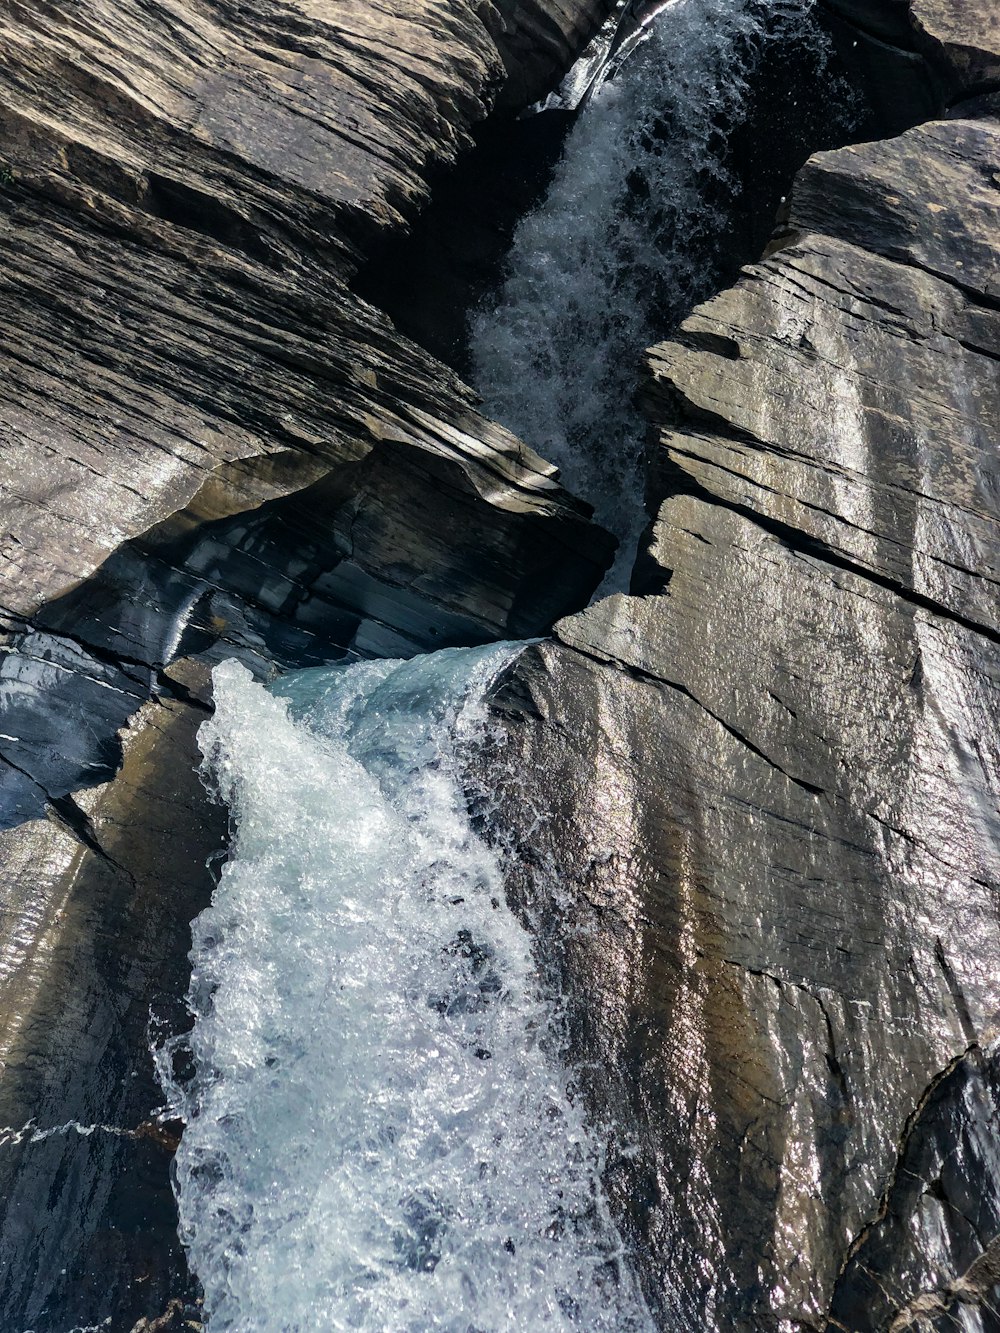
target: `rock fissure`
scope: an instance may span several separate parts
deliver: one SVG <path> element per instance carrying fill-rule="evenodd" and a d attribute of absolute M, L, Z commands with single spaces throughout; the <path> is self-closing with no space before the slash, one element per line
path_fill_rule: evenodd
<path fill-rule="evenodd" d="M 920 1333 L 933 1327 L 933 1321 L 940 1316 L 947 1316 L 956 1305 L 981 1308 L 1000 1321 L 1000 1302 L 996 1301 L 995 1293 L 1000 1283 L 1000 1236 L 995 1236 L 984 1248 L 982 1253 L 959 1278 L 932 1291 L 921 1293 L 896 1312 L 888 1326 L 888 1333 L 905 1333 L 916 1328 Z"/>
<path fill-rule="evenodd" d="M 821 539 L 741 503 L 722 497 L 685 476 L 682 483 L 684 493 L 739 515 L 764 531 L 774 536 L 793 552 L 852 574 L 895 595 L 902 601 L 942 619 L 953 622 L 993 643 L 1000 643 L 1000 630 L 961 615 L 945 605 L 919 593 L 900 582 L 846 557 Z"/>
<path fill-rule="evenodd" d="M 702 701 L 683 683 L 646 670 L 621 658 L 603 657 L 598 653 L 589 651 L 576 641 L 568 645 L 573 651 L 602 665 L 613 663 L 614 667 L 637 680 L 645 681 L 657 687 L 674 691 L 691 701 L 728 734 L 782 776 L 812 797 L 826 796 L 825 789 L 793 775 L 765 753 L 748 737 L 741 733 Z"/>
<path fill-rule="evenodd" d="M 860 1251 L 878 1224 L 883 1221 L 888 1213 L 894 1188 L 905 1168 L 907 1150 L 922 1115 L 934 1095 L 939 1089 L 962 1064 L 969 1061 L 978 1062 L 981 1054 L 979 1044 L 974 1041 L 937 1071 L 916 1100 L 907 1118 L 896 1146 L 893 1162 L 875 1214 L 858 1233 L 848 1246 L 837 1277 L 843 1277 L 850 1263 Z"/>

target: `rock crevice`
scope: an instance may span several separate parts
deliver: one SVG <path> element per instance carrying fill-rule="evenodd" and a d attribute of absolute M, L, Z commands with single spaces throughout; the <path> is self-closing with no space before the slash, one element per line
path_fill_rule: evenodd
<path fill-rule="evenodd" d="M 497 692 L 497 717 L 505 740 L 486 769 L 509 842 L 511 889 L 534 921 L 556 910 L 570 930 L 560 956 L 572 1029 L 610 1073 L 588 1085 L 595 1115 L 622 1110 L 642 1150 L 608 1169 L 658 1310 L 680 1327 L 891 1329 L 902 1319 L 944 1319 L 973 1266 L 986 1309 L 996 1298 L 988 1255 L 999 1230 L 995 1035 L 1000 1017 L 996 894 L 1000 886 L 999 474 L 1000 384 L 996 375 L 1000 130 L 990 118 L 924 124 L 892 140 L 817 155 L 802 171 L 769 254 L 650 353 L 643 398 L 653 425 L 647 493 L 652 522 L 631 590 L 558 623 L 553 640 L 523 653 Z"/>

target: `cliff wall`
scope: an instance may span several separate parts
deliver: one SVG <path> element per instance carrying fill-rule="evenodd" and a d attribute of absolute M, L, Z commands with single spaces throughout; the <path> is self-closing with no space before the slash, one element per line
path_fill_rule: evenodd
<path fill-rule="evenodd" d="M 541 930 L 552 916 L 574 1047 L 587 1051 L 593 1113 L 625 1120 L 607 1173 L 667 1327 L 792 1330 L 994 1329 L 1000 1232 L 998 1046 L 1000 1014 L 999 615 L 1000 124 L 988 116 L 938 120 L 886 141 L 818 155 L 804 167 L 769 255 L 649 353 L 644 397 L 651 428 L 648 504 L 652 522 L 630 591 L 558 623 L 553 637 L 522 655 L 493 700 L 501 734 L 485 775 L 509 843 L 511 888 Z M 912 19 L 957 103 L 997 88 L 993 9 L 915 5 Z"/>
<path fill-rule="evenodd" d="M 207 711 L 210 664 L 235 653 L 265 675 L 277 666 L 537 633 L 588 596 L 610 559 L 613 542 L 559 485 L 553 468 L 476 410 L 474 394 L 352 290 L 353 274 L 377 241 L 404 227 L 428 197 L 430 176 L 452 166 L 500 95 L 509 110 L 556 77 L 607 8 L 605 3 L 321 0 L 60 0 L 42 5 L 14 2 L 0 12 L 0 497 L 0 956 L 2 971 L 0 1122 L 8 1127 L 0 1160 L 0 1306 L 12 1328 L 89 1326 L 107 1317 L 123 1331 L 188 1293 L 168 1180 L 170 1138 L 144 1123 L 160 1099 L 147 1053 L 150 1012 L 160 1036 L 179 1021 L 165 997 L 183 995 L 187 925 L 212 889 L 206 858 L 221 849 L 225 818 L 200 789 L 194 733 Z"/>

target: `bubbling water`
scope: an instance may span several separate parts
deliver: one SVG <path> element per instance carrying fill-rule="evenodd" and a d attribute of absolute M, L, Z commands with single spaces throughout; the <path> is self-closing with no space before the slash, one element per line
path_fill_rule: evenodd
<path fill-rule="evenodd" d="M 601 1150 L 572 1099 L 554 1033 L 553 1007 L 538 984 L 528 935 L 507 906 L 498 861 L 472 829 L 458 775 L 457 754 L 483 733 L 482 691 L 519 645 L 446 651 L 407 662 L 372 662 L 294 673 L 267 692 L 236 662 L 215 669 L 216 714 L 200 733 L 207 770 L 232 812 L 235 839 L 212 904 L 194 923 L 190 999 L 196 1024 L 187 1038 L 196 1074 L 187 1084 L 174 1078 L 177 1041 L 156 1053 L 174 1111 L 187 1121 L 175 1168 L 182 1234 L 203 1289 L 210 1333 L 316 1330 L 648 1330 L 652 1326 L 601 1193 Z"/>
<path fill-rule="evenodd" d="M 633 400 L 642 352 L 713 289 L 719 249 L 738 187 L 727 163 L 729 135 L 746 117 L 753 74 L 768 43 L 809 45 L 821 67 L 827 42 L 810 18 L 815 0 L 677 0 L 666 8 L 613 78 L 597 81 L 567 141 L 546 198 L 516 229 L 499 297 L 474 313 L 469 326 L 474 381 L 487 410 L 558 467 L 567 488 L 594 504 L 597 519 L 620 538 L 620 557 L 599 592 L 624 589 L 644 522 L 642 461 L 645 424 Z"/>

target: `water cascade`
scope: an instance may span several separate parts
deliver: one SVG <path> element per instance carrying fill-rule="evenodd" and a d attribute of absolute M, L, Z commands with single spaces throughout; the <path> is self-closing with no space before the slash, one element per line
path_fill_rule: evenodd
<path fill-rule="evenodd" d="M 408 662 L 364 662 L 292 673 L 267 690 L 234 662 L 215 669 L 216 717 L 201 730 L 207 772 L 233 814 L 234 840 L 212 906 L 195 921 L 190 1001 L 195 1028 L 156 1053 L 172 1111 L 187 1122 L 175 1167 L 183 1236 L 204 1291 L 208 1333 L 360 1328 L 465 1333 L 534 1329 L 645 1330 L 654 1326 L 602 1189 L 602 1136 L 587 1124 L 573 1086 L 575 1053 L 561 1049 L 558 1001 L 542 979 L 552 971 L 507 903 L 499 860 L 473 830 L 459 776 L 461 755 L 484 735 L 483 691 L 520 646 L 447 650 Z M 641 420 L 632 402 L 640 351 L 706 293 L 735 180 L 726 159 L 727 135 L 744 113 L 756 52 L 806 26 L 812 0 L 679 0 L 617 74 L 591 87 L 544 202 L 518 228 L 498 305 L 473 319 L 472 347 L 487 408 L 562 468 L 566 481 L 624 541 L 612 583 L 624 584 L 641 524 Z"/>
<path fill-rule="evenodd" d="M 528 935 L 506 904 L 500 865 L 471 829 L 455 759 L 483 730 L 482 690 L 517 648 L 505 645 L 475 650 L 447 650 L 407 662 L 372 662 L 294 672 L 268 692 L 235 662 L 216 668 L 216 717 L 202 729 L 207 767 L 232 813 L 236 834 L 214 901 L 194 925 L 191 1050 L 197 1074 L 185 1084 L 172 1077 L 178 1051 L 166 1046 L 158 1059 L 176 1111 L 188 1121 L 176 1163 L 183 1236 L 203 1287 L 210 1332 L 365 1328 L 403 1330 L 647 1329 L 651 1326 L 600 1189 L 601 1152 L 573 1101 L 553 1022 L 553 1007 L 536 978 Z"/>
<path fill-rule="evenodd" d="M 614 59 L 596 78 L 585 59 L 590 89 L 543 202 L 517 226 L 499 298 L 485 303 L 470 322 L 474 380 L 488 411 L 558 466 L 569 489 L 594 504 L 597 517 L 623 544 L 602 592 L 626 588 L 639 534 L 644 526 L 642 459 L 645 426 L 634 401 L 641 352 L 717 287 L 719 264 L 739 185 L 728 158 L 729 139 L 748 114 L 754 75 L 767 47 L 808 48 L 820 69 L 829 55 L 828 43 L 813 17 L 814 0 L 674 0 L 618 69 Z M 571 101 L 580 93 L 572 71 L 565 84 Z"/>

